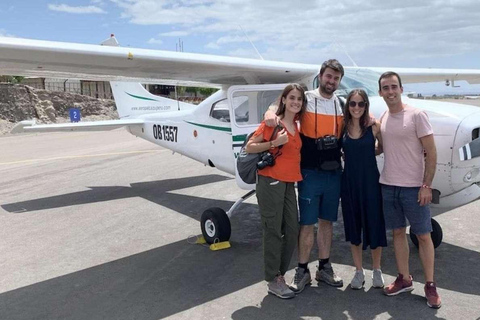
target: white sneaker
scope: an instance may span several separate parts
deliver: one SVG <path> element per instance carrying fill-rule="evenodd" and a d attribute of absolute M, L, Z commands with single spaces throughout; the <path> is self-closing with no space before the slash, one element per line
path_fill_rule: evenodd
<path fill-rule="evenodd" d="M 365 280 L 365 274 L 363 269 L 361 270 L 356 270 L 355 273 L 354 277 L 351 282 L 350 285 L 352 289 L 356 289 L 356 290 L 360 289 L 364 286 Z"/>
<path fill-rule="evenodd" d="M 384 281 L 381 269 L 373 269 L 372 280 L 373 285 L 371 285 L 375 288 L 383 288 L 384 286 Z"/>

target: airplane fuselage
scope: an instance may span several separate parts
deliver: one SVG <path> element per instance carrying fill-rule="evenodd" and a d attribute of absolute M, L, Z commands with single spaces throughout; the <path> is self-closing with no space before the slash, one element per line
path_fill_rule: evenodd
<path fill-rule="evenodd" d="M 210 166 L 215 167 L 222 171 L 235 175 L 235 161 L 239 148 L 238 136 L 232 135 L 232 123 L 228 120 L 221 121 L 217 118 L 212 117 L 213 105 L 228 98 L 226 90 L 220 90 L 192 110 L 176 111 L 142 115 L 138 117 L 144 120 L 143 128 L 135 127 L 128 129 L 132 134 Z M 478 132 L 480 125 L 480 109 L 471 106 L 427 100 L 410 99 L 402 96 L 403 102 L 426 111 L 433 126 L 437 152 L 437 167 L 433 187 L 441 191 L 441 201 L 439 206 L 444 207 L 455 206 L 472 201 L 480 196 L 480 189 L 477 185 L 480 180 L 480 159 L 475 159 L 464 161 L 459 161 L 458 148 L 473 140 L 472 133 Z M 380 96 L 371 96 L 370 101 L 371 105 L 370 110 L 378 120 L 386 108 L 386 104 Z M 383 166 L 383 155 L 377 158 L 380 171 Z"/>
<path fill-rule="evenodd" d="M 193 110 L 177 111 L 143 115 L 139 117 L 145 120 L 144 128 L 133 127 L 128 129 L 132 134 L 181 154 L 205 164 L 234 175 L 235 171 L 234 161 L 235 159 L 232 149 L 232 137 L 231 126 L 229 122 L 223 122 L 211 117 L 210 112 L 213 103 L 226 99 L 226 95 L 224 91 L 219 91 L 200 104 Z"/>

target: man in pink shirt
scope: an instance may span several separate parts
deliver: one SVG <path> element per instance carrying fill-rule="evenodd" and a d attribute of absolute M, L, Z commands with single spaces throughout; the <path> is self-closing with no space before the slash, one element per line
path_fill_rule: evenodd
<path fill-rule="evenodd" d="M 379 92 L 389 108 L 380 118 L 385 162 L 380 178 L 386 227 L 393 230 L 393 238 L 396 261 L 399 274 L 395 281 L 383 290 L 388 297 L 413 290 L 413 279 L 409 272 L 409 248 L 406 235 L 407 219 L 410 224 L 411 230 L 417 237 L 419 241 L 419 252 L 425 276 L 425 295 L 427 299 L 427 305 L 432 308 L 440 308 L 441 300 L 436 290 L 436 285 L 434 281 L 434 247 L 430 234 L 432 230 L 429 206 L 432 199 L 432 191 L 431 186 L 436 167 L 436 150 L 431 125 L 425 112 L 414 108 L 402 102 L 403 87 L 399 75 L 393 72 L 386 72 L 379 77 Z"/>

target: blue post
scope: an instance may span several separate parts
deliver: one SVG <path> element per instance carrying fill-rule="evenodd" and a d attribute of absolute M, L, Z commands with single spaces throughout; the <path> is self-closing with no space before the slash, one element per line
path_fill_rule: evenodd
<path fill-rule="evenodd" d="M 71 122 L 79 122 L 81 120 L 81 116 L 80 111 L 78 108 L 71 108 L 70 110 L 69 108 L 69 113 Z"/>

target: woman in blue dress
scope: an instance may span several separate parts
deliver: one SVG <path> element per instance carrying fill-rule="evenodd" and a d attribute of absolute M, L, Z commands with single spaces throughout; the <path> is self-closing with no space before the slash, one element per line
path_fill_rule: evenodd
<path fill-rule="evenodd" d="M 351 243 L 351 250 L 356 270 L 350 286 L 354 289 L 361 289 L 365 282 L 365 274 L 362 264 L 362 251 L 370 247 L 372 256 L 373 273 L 372 277 L 373 287 L 380 288 L 384 286 L 384 282 L 381 270 L 381 259 L 382 247 L 387 247 L 386 233 L 382 205 L 381 188 L 379 182 L 379 174 L 375 154 L 381 152 L 380 124 L 376 122 L 373 126 L 368 126 L 370 118 L 369 113 L 369 100 L 365 91 L 361 89 L 355 89 L 350 92 L 347 98 L 344 115 L 344 133 L 343 138 L 344 168 L 341 191 L 341 201 L 346 240 Z M 376 141 L 379 141 L 379 147 L 376 149 Z"/>

